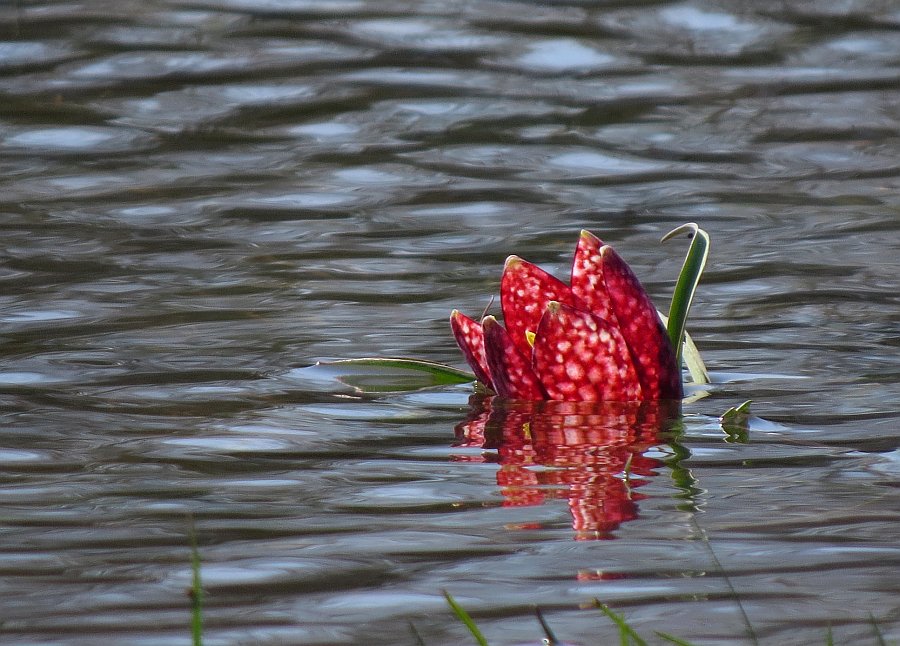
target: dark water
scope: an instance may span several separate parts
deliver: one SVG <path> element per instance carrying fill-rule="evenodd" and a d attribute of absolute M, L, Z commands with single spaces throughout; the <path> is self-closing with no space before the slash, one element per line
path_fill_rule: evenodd
<path fill-rule="evenodd" d="M 0 643 L 188 645 L 189 516 L 196 528 L 207 590 L 206 644 L 414 644 L 410 621 L 428 645 L 471 643 L 440 595 L 446 589 L 471 611 L 493 644 L 538 643 L 542 635 L 531 607 L 538 603 L 560 639 L 579 644 L 614 643 L 612 623 L 587 605 L 595 597 L 618 609 L 648 638 L 657 629 L 703 644 L 753 643 L 778 644 L 824 643 L 830 626 L 837 644 L 875 644 L 873 617 L 887 641 L 900 639 L 898 517 L 900 361 L 900 10 L 893 0 L 770 2 L 392 2 L 388 0 L 253 0 L 50 3 L 22 1 L 0 4 L 0 407 Z M 580 227 L 613 242 L 664 308 L 684 246 L 657 243 L 663 232 L 694 220 L 713 236 L 713 251 L 689 326 L 718 382 L 682 412 L 610 411 L 572 417 L 549 410 L 522 436 L 522 411 L 487 411 L 465 386 L 364 396 L 311 365 L 318 360 L 378 354 L 460 362 L 446 322 L 453 307 L 476 316 L 496 291 L 503 259 L 515 252 L 563 275 Z M 745 399 L 753 399 L 748 443 L 728 441 L 717 416 Z"/>

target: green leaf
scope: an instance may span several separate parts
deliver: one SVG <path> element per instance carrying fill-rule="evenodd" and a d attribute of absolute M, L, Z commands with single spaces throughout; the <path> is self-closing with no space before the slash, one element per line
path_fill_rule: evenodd
<path fill-rule="evenodd" d="M 729 408 L 720 418 L 720 424 L 722 429 L 726 434 L 728 442 L 745 444 L 749 442 L 749 427 L 750 413 L 749 408 L 752 400 L 748 400 L 735 407 Z"/>
<path fill-rule="evenodd" d="M 684 333 L 684 340 L 682 346 L 682 356 L 684 364 L 687 367 L 694 384 L 707 384 L 711 381 L 704 362 L 690 334 L 685 330 Z M 660 312 L 657 312 L 664 325 L 668 326 L 669 318 Z"/>
<path fill-rule="evenodd" d="M 687 232 L 691 238 L 691 242 L 674 290 L 668 318 L 667 330 L 679 364 L 682 353 L 682 341 L 685 336 L 686 321 L 698 283 L 706 265 L 710 243 L 708 234 L 695 223 L 687 223 L 675 229 L 664 236 L 661 241 L 664 242 L 679 234 Z"/>
<path fill-rule="evenodd" d="M 698 349 L 694 343 L 689 333 L 685 329 L 684 336 L 684 340 L 682 348 L 684 364 L 686 365 L 691 376 L 693 383 L 698 384 L 707 384 L 711 382 L 707 369 Z"/>
<path fill-rule="evenodd" d="M 736 407 L 732 407 L 725 411 L 721 417 L 721 422 L 733 422 L 738 419 L 742 415 L 749 415 L 750 411 L 749 409 L 752 402 L 752 400 L 747 400 Z"/>
<path fill-rule="evenodd" d="M 347 359 L 319 363 L 315 365 L 338 370 L 337 379 L 365 393 L 375 393 L 409 391 L 438 386 L 468 383 L 477 380 L 474 375 L 466 371 L 432 361 L 403 358 L 368 357 L 370 358 Z"/>
<path fill-rule="evenodd" d="M 444 591 L 444 595 L 448 603 L 456 616 L 467 627 L 479 646 L 489 646 L 486 639 L 477 626 L 472 618 L 454 599 L 449 592 Z"/>

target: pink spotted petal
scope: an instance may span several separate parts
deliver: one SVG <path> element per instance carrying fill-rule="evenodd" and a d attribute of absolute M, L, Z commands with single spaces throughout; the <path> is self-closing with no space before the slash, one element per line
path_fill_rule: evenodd
<path fill-rule="evenodd" d="M 612 307 L 622 335 L 630 350 L 633 363 L 644 392 L 644 400 L 679 399 L 683 396 L 680 368 L 676 363 L 675 355 L 666 331 L 651 300 L 637 278 L 622 258 L 610 246 L 603 246 L 600 251 L 602 259 L 603 277 Z"/>
<path fill-rule="evenodd" d="M 453 310 L 450 319 L 452 332 L 467 362 L 472 369 L 477 379 L 489 388 L 495 390 L 485 354 L 484 333 L 481 324 L 462 314 L 457 310 Z"/>
<path fill-rule="evenodd" d="M 534 367 L 550 399 L 569 401 L 637 401 L 642 399 L 642 390 L 626 343 L 616 325 L 588 313 L 557 302 L 551 302 L 539 324 L 535 341 L 533 359 Z"/>
<path fill-rule="evenodd" d="M 571 289 L 574 295 L 585 303 L 587 310 L 602 319 L 609 321 L 615 321 L 603 272 L 603 258 L 601 252 L 603 245 L 601 240 L 586 230 L 582 230 L 576 250 L 571 273 Z"/>
<path fill-rule="evenodd" d="M 484 331 L 485 350 L 488 366 L 493 379 L 495 392 L 502 397 L 523 400 L 542 400 L 546 398 L 540 382 L 531 365 L 529 355 L 523 354 L 515 345 L 504 327 L 498 323 L 493 316 L 486 316 L 481 323 Z"/>
<path fill-rule="evenodd" d="M 530 357 L 531 347 L 526 337 L 526 331 L 535 332 L 548 303 L 553 300 L 575 307 L 584 307 L 574 295 L 568 286 L 535 265 L 515 256 L 510 256 L 506 262 L 501 281 L 501 305 L 507 332 L 516 346 L 524 354 Z"/>

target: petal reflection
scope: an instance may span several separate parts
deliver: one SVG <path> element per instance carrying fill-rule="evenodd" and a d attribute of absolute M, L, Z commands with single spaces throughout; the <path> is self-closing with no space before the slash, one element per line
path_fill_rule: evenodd
<path fill-rule="evenodd" d="M 477 395 L 471 397 L 469 416 L 456 426 L 456 448 L 496 449 L 496 453 L 459 455 L 453 459 L 499 463 L 496 479 L 507 507 L 539 505 L 552 500 L 566 499 L 570 510 L 577 540 L 608 539 L 621 524 L 638 516 L 638 501 L 646 497 L 637 491 L 664 463 L 643 454 L 663 442 L 661 438 L 680 414 L 679 402 L 663 401 L 634 403 L 604 402 L 515 401 Z"/>

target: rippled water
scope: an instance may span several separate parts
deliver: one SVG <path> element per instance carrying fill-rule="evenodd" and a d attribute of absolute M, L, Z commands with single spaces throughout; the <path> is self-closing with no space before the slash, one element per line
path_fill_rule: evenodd
<path fill-rule="evenodd" d="M 196 528 L 207 594 L 205 635 L 208 644 L 414 644 L 410 621 L 427 645 L 469 643 L 440 594 L 447 589 L 473 614 L 493 644 L 538 643 L 542 634 L 531 607 L 538 603 L 560 639 L 579 644 L 612 643 L 614 627 L 588 603 L 595 597 L 624 613 L 642 635 L 658 629 L 703 644 L 823 644 L 830 625 L 837 644 L 876 644 L 872 617 L 887 640 L 898 639 L 898 475 L 900 172 L 900 13 L 894 1 L 583 3 L 248 0 L 54 3 L 25 0 L 0 6 L 0 407 L 0 642 L 19 644 L 188 644 L 189 518 Z M 683 411 L 592 411 L 592 416 L 496 409 L 461 387 L 360 394 L 315 361 L 378 354 L 460 362 L 446 322 L 452 307 L 477 315 L 496 291 L 503 259 L 514 251 L 563 276 L 580 227 L 616 245 L 661 305 L 670 293 L 683 247 L 657 244 L 663 232 L 694 220 L 711 232 L 714 248 L 689 326 L 718 382 Z M 745 399 L 753 399 L 748 443 L 724 433 L 717 416 Z"/>

